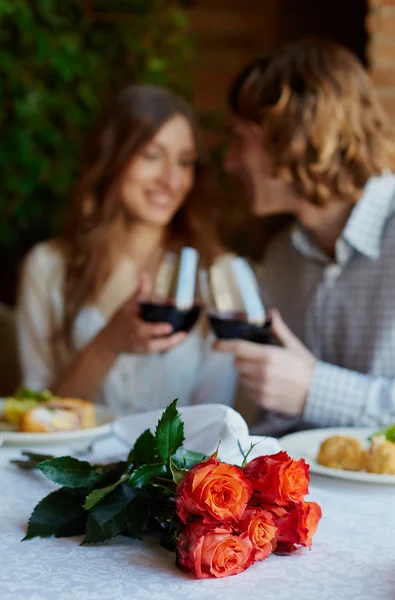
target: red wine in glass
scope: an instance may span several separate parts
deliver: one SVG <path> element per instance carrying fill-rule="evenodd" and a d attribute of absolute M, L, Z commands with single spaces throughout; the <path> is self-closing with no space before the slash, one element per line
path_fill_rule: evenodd
<path fill-rule="evenodd" d="M 277 344 L 277 340 L 272 332 L 272 322 L 267 316 L 264 304 L 254 272 L 246 260 L 240 257 L 233 258 L 228 256 L 219 260 L 207 271 L 201 271 L 199 279 L 203 298 L 204 298 L 210 324 L 218 339 L 240 339 L 259 344 Z M 266 419 L 267 409 L 260 409 L 261 419 Z"/>
<path fill-rule="evenodd" d="M 183 331 L 189 333 L 198 321 L 201 309 L 201 304 L 198 299 L 197 277 L 198 269 L 198 253 L 193 248 L 185 247 L 179 252 L 165 252 L 160 264 L 150 292 L 145 297 L 140 299 L 139 305 L 141 318 L 146 322 L 155 323 L 162 323 L 166 322 L 172 325 L 173 329 L 172 334 Z M 168 399 L 163 398 L 164 380 L 165 353 L 161 353 L 154 359 L 159 361 L 156 370 L 156 375 L 153 382 L 154 388 L 152 395 L 156 407 L 166 404 Z"/>
<path fill-rule="evenodd" d="M 208 313 L 209 322 L 218 339 L 241 339 L 261 344 L 270 344 L 274 343 L 274 337 L 271 331 L 271 320 L 267 320 L 262 325 L 255 323 L 249 322 L 246 314 L 240 313 L 217 313 L 213 311 Z"/>
<path fill-rule="evenodd" d="M 173 328 L 173 333 L 181 331 L 189 333 L 196 323 L 200 315 L 201 309 L 201 305 L 194 305 L 190 308 L 185 309 L 177 308 L 171 300 L 161 302 L 157 301 L 155 302 L 143 301 L 139 303 L 141 316 L 144 321 L 155 323 L 161 323 L 166 322 L 171 324 Z"/>
<path fill-rule="evenodd" d="M 253 270 L 245 259 L 238 257 L 233 258 L 228 256 L 219 260 L 207 271 L 201 271 L 200 278 L 200 284 L 207 309 L 209 321 L 214 332 L 219 339 L 242 339 L 261 344 L 271 344 L 276 342 L 271 330 L 271 320 L 267 316 L 256 278 Z"/>
<path fill-rule="evenodd" d="M 173 333 L 181 331 L 188 332 L 193 328 L 199 318 L 201 307 L 197 299 L 197 288 L 196 284 L 198 263 L 198 254 L 193 248 L 183 247 L 179 253 L 170 251 L 164 254 L 151 290 L 139 303 L 142 320 L 153 323 L 167 322 L 173 326 Z"/>

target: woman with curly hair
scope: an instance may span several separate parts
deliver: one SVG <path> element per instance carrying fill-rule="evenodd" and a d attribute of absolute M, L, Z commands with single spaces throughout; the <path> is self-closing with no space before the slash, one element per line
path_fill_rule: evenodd
<path fill-rule="evenodd" d="M 193 111 L 179 96 L 165 89 L 149 85 L 135 85 L 124 90 L 117 96 L 88 141 L 80 175 L 74 190 L 64 231 L 59 239 L 42 243 L 33 248 L 25 260 L 21 276 L 18 313 L 20 349 L 25 385 L 35 389 L 49 388 L 55 394 L 107 402 L 118 414 L 164 406 L 177 396 L 182 403 L 211 401 L 231 404 L 235 377 L 231 357 L 207 350 L 205 326 L 201 321 L 188 336 L 182 332 L 174 333 L 169 323 L 146 323 L 141 318 L 138 306 L 139 297 L 148 281 L 152 282 L 165 251 L 189 245 L 197 249 L 203 261 L 209 262 L 217 256 L 219 248 L 212 212 L 213 204 L 207 190 L 207 164 L 200 133 Z M 163 355 L 165 373 L 164 386 L 157 399 L 152 391 L 158 363 L 151 359 L 152 354 Z"/>
<path fill-rule="evenodd" d="M 262 287 L 269 304 L 280 311 L 273 311 L 273 329 L 280 343 L 279 347 L 262 346 L 240 341 L 220 342 L 217 348 L 234 354 L 243 387 L 258 406 L 268 411 L 266 420 L 259 425 L 259 431 L 279 432 L 296 427 L 315 426 L 383 426 L 395 421 L 395 175 L 395 136 L 389 119 L 381 105 L 376 91 L 366 71 L 350 51 L 332 42 L 307 39 L 287 46 L 248 65 L 236 79 L 229 96 L 233 122 L 233 140 L 227 156 L 227 167 L 241 175 L 251 193 L 253 210 L 258 215 L 288 212 L 295 216 L 295 223 L 274 239 L 267 249 L 263 262 Z"/>

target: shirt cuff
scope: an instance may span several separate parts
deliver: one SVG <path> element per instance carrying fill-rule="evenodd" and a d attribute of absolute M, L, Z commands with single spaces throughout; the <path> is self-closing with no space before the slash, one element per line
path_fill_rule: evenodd
<path fill-rule="evenodd" d="M 392 379 L 363 374 L 317 360 L 312 382 L 303 415 L 305 420 L 319 426 L 381 426 L 394 413 L 394 383 Z"/>

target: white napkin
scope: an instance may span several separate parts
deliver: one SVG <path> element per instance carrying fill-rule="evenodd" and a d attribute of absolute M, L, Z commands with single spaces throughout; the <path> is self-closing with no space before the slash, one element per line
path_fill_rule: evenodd
<path fill-rule="evenodd" d="M 250 453 L 248 460 L 261 455 L 278 453 L 281 448 L 279 442 L 274 438 L 254 436 L 249 435 L 247 424 L 238 412 L 227 406 L 219 404 L 205 404 L 178 408 L 185 426 L 185 438 L 184 445 L 186 449 L 203 453 L 209 455 L 215 451 L 220 440 L 221 442 L 218 456 L 221 460 L 234 464 L 241 465 L 243 458 L 238 447 L 238 440 L 244 452 L 250 450 L 250 445 L 259 442 Z M 116 420 L 112 426 L 114 435 L 127 446 L 132 447 L 137 438 L 148 428 L 154 433 L 157 424 L 164 410 L 154 410 L 146 412 L 124 416 Z"/>

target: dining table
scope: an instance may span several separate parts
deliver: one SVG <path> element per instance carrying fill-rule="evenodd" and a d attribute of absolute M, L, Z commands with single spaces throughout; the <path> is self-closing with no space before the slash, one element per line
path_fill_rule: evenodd
<path fill-rule="evenodd" d="M 155 536 L 149 536 L 143 540 L 119 537 L 102 544 L 81 546 L 82 538 L 39 538 L 23 541 L 29 517 L 37 503 L 56 487 L 39 470 L 22 470 L 10 461 L 21 457 L 21 450 L 31 450 L 59 456 L 71 454 L 92 461 L 108 461 L 126 455 L 127 449 L 112 435 L 96 443 L 91 454 L 86 457 L 83 450 L 65 445 L 28 448 L 3 445 L 0 449 L 0 600 L 185 600 L 250 599 L 301 600 L 307 598 L 314 600 L 395 600 L 395 485 L 369 484 L 311 474 L 310 499 L 321 504 L 323 515 L 311 549 L 303 548 L 288 556 L 270 555 L 266 560 L 256 563 L 244 572 L 234 576 L 217 579 L 197 579 L 180 571 L 175 564 L 175 555 L 160 546 Z"/>

